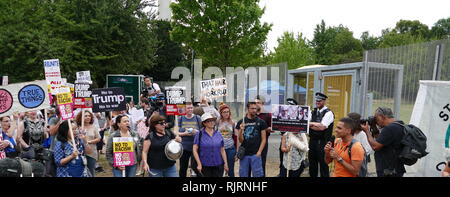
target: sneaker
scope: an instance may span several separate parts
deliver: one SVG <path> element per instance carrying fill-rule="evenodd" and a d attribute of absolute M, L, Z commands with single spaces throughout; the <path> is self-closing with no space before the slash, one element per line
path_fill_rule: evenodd
<path fill-rule="evenodd" d="M 142 176 L 144 172 L 143 170 L 139 170 L 136 174 L 136 176 Z"/>

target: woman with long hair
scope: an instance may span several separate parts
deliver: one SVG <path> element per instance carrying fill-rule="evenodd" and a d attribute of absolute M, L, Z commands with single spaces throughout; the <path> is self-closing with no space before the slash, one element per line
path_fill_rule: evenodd
<path fill-rule="evenodd" d="M 229 106 L 225 104 L 221 104 L 219 107 L 220 118 L 218 121 L 218 129 L 222 135 L 224 140 L 224 144 L 225 150 L 227 156 L 227 160 L 229 169 L 228 174 L 229 177 L 233 177 L 235 176 L 234 171 L 234 164 L 237 158 L 236 157 L 237 137 L 235 130 L 235 122 L 232 120 L 231 115 L 231 111 Z"/>
<path fill-rule="evenodd" d="M 85 111 L 84 114 L 84 128 L 81 128 L 82 122 L 82 112 L 78 113 L 76 117 L 76 122 L 78 127 L 78 131 L 83 134 L 86 135 L 87 139 L 87 144 L 85 144 L 90 146 L 93 152 L 91 154 L 87 154 L 86 156 L 87 160 L 88 168 L 92 175 L 93 176 L 95 176 L 95 168 L 98 156 L 97 148 L 96 144 L 100 142 L 101 138 L 100 134 L 99 133 L 99 129 L 97 125 L 94 125 L 94 115 L 89 111 Z"/>

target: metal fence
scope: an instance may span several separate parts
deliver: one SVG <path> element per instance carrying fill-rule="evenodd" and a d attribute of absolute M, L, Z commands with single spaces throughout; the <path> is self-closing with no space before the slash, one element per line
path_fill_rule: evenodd
<path fill-rule="evenodd" d="M 446 81 L 450 80 L 450 39 L 435 41 L 381 49 L 367 51 L 363 61 L 369 66 L 368 73 L 367 98 L 368 107 L 366 110 L 367 114 L 372 114 L 378 106 L 383 106 L 390 107 L 395 110 L 394 102 L 395 98 L 395 88 L 398 83 L 402 83 L 401 88 L 401 92 L 400 111 L 394 113 L 399 113 L 399 118 L 405 122 L 409 122 L 412 111 L 419 87 L 419 80 L 441 80 Z M 403 65 L 404 70 L 403 75 L 399 81 L 395 79 L 395 72 L 387 67 L 385 68 L 373 68 L 370 64 L 382 63 L 396 65 Z"/>

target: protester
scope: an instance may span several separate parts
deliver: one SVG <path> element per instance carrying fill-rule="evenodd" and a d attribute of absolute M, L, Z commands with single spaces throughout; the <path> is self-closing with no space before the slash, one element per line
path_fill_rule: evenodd
<path fill-rule="evenodd" d="M 75 144 L 76 150 L 74 150 L 74 145 L 72 144 L 72 140 L 69 129 L 69 125 L 68 121 L 65 121 L 59 125 L 58 132 L 54 149 L 54 159 L 57 166 L 56 173 L 57 177 L 89 177 L 91 176 L 87 167 L 87 163 L 86 158 L 84 158 L 86 154 L 91 154 L 92 150 L 90 146 L 86 146 L 87 142 L 86 136 L 80 133 L 80 134 L 73 133 L 74 137 Z"/>
<path fill-rule="evenodd" d="M 219 106 L 220 118 L 218 122 L 218 129 L 222 135 L 224 142 L 225 152 L 226 152 L 228 168 L 229 168 L 228 175 L 230 177 L 235 177 L 234 170 L 234 164 L 236 159 L 236 148 L 238 144 L 237 141 L 237 136 L 235 130 L 235 123 L 231 118 L 231 111 L 229 106 L 225 104 L 222 104 Z"/>
<path fill-rule="evenodd" d="M 224 144 L 224 140 L 221 134 L 215 128 L 216 119 L 213 115 L 209 113 L 204 113 L 201 118 L 203 128 L 199 133 L 195 135 L 193 150 L 193 154 L 195 159 L 197 163 L 197 167 L 198 173 L 205 177 L 223 177 L 223 173 L 228 171 L 227 156 L 225 150 Z"/>
<path fill-rule="evenodd" d="M 21 154 L 21 157 L 31 159 L 36 159 L 35 156 L 42 152 L 43 148 L 42 146 L 44 142 L 44 140 L 48 137 L 48 133 L 46 131 L 45 124 L 44 120 L 38 119 L 37 115 L 37 111 L 32 111 L 27 113 L 28 117 L 24 121 L 24 128 L 23 132 L 18 132 L 18 143 L 21 147 L 23 151 Z"/>
<path fill-rule="evenodd" d="M 305 166 L 304 161 L 306 158 L 306 154 L 308 150 L 308 146 L 306 134 L 302 133 L 297 133 L 287 132 L 282 136 L 281 151 L 284 153 L 281 169 L 280 177 L 300 177 L 304 170 Z M 299 141 L 298 147 L 292 143 L 288 143 L 295 140 Z"/>
<path fill-rule="evenodd" d="M 404 165 L 399 161 L 398 156 L 401 152 L 402 145 L 401 144 L 404 134 L 404 128 L 399 124 L 405 124 L 401 121 L 396 121 L 396 120 L 392 111 L 390 108 L 380 107 L 376 109 L 375 114 L 376 124 L 382 128 L 379 135 L 375 140 L 373 137 L 368 124 L 362 125 L 363 129 L 366 133 L 368 141 L 375 153 L 376 170 L 379 177 L 385 177 L 389 176 L 398 177 L 402 177 L 406 171 Z"/>
<path fill-rule="evenodd" d="M 146 98 L 142 98 L 141 101 L 141 108 L 144 112 L 144 116 L 147 117 L 149 117 L 151 114 L 150 103 L 148 99 Z"/>
<path fill-rule="evenodd" d="M 272 131 L 272 126 L 271 128 L 272 122 L 272 114 L 270 113 L 265 113 L 264 111 L 265 99 L 263 96 L 259 95 L 255 98 L 255 104 L 256 102 L 258 108 L 257 112 L 257 116 L 261 119 L 265 121 L 268 127 L 266 130 L 266 138 L 267 138 L 266 142 L 267 142 L 265 146 L 261 156 L 262 160 L 262 166 L 264 175 L 265 177 L 266 171 L 266 163 L 268 150 L 269 140 L 268 140 L 270 135 Z"/>
<path fill-rule="evenodd" d="M 164 116 L 158 115 L 153 115 L 150 121 L 150 132 L 145 139 L 143 149 L 142 155 L 142 159 L 144 162 L 144 170 L 149 173 L 150 177 L 178 177 L 176 166 L 176 161 L 169 160 L 165 154 L 165 147 L 168 142 L 173 139 L 181 143 L 182 141 L 181 137 L 175 135 L 171 131 L 166 128 L 166 120 Z"/>
<path fill-rule="evenodd" d="M 84 113 L 79 113 L 76 117 L 76 121 L 78 128 L 79 132 L 86 136 L 87 140 L 87 144 L 84 145 L 89 146 L 90 146 L 92 151 L 90 154 L 86 154 L 88 168 L 92 175 L 93 176 L 95 176 L 95 172 L 96 164 L 98 157 L 97 146 L 96 144 L 100 142 L 101 138 L 98 126 L 94 125 L 94 118 L 93 114 L 89 111 L 85 111 L 84 116 L 84 128 L 81 127 L 82 123 L 82 114 Z"/>
<path fill-rule="evenodd" d="M 170 129 L 174 127 L 175 121 L 175 116 L 173 115 L 166 115 L 166 109 L 165 96 L 163 93 L 159 93 L 156 97 L 156 104 L 153 106 L 152 107 L 149 114 L 151 114 L 150 117 L 154 115 L 160 115 L 165 117 L 166 119 L 167 125 L 166 123 L 166 128 Z M 148 116 L 147 118 L 149 118 Z"/>
<path fill-rule="evenodd" d="M 130 166 L 126 166 L 114 167 L 113 154 L 113 137 L 132 137 L 133 139 L 134 158 L 139 161 L 138 155 L 140 152 L 138 142 L 139 144 L 139 138 L 138 134 L 130 129 L 130 121 L 127 115 L 121 114 L 115 118 L 115 122 L 112 126 L 115 132 L 111 134 L 107 142 L 106 153 L 106 157 L 110 165 L 113 166 L 113 173 L 114 177 L 123 177 L 122 171 L 125 171 L 125 177 L 135 177 L 137 168 L 137 164 L 132 165 Z"/>
<path fill-rule="evenodd" d="M 240 166 L 239 173 L 240 177 L 249 177 L 249 172 L 251 169 L 253 177 L 260 177 L 264 176 L 262 165 L 261 155 L 266 143 L 266 130 L 268 127 L 266 122 L 257 117 L 257 106 L 255 102 L 250 102 L 246 104 L 247 108 L 247 113 L 244 119 L 239 121 L 236 126 L 236 129 L 239 129 L 239 140 L 241 143 L 241 145 L 244 149 L 244 153 L 242 158 L 240 158 Z"/>
<path fill-rule="evenodd" d="M 317 177 L 320 168 L 320 177 L 329 177 L 329 168 L 325 161 L 324 148 L 327 142 L 331 141 L 331 136 L 333 128 L 334 114 L 330 109 L 326 107 L 326 100 L 328 97 L 324 94 L 319 92 L 315 94 L 316 104 L 316 108 L 312 111 L 312 115 L 307 117 L 311 117 L 309 127 L 310 125 L 309 137 L 310 137 L 308 158 L 309 162 L 309 171 L 310 177 Z"/>
<path fill-rule="evenodd" d="M 324 149 L 325 153 L 325 160 L 327 164 L 328 164 L 334 161 L 334 168 L 332 176 L 335 177 L 357 177 L 359 173 L 365 153 L 361 143 L 353 139 L 353 133 L 355 132 L 356 124 L 354 120 L 350 118 L 346 117 L 339 120 L 335 130 L 337 139 L 335 141 L 332 147 L 332 142 L 328 142 Z"/>
<path fill-rule="evenodd" d="M 368 172 L 368 163 L 370 158 L 370 154 L 374 152 L 373 151 L 367 139 L 366 133 L 362 131 L 361 122 L 361 115 L 357 113 L 349 113 L 347 116 L 355 121 L 356 127 L 356 129 L 354 133 L 353 138 L 361 143 L 363 147 L 365 152 L 365 156 L 362 163 L 359 175 L 359 177 L 366 177 Z"/>
<path fill-rule="evenodd" d="M 186 102 L 186 115 L 178 118 L 179 134 L 182 139 L 183 150 L 183 154 L 180 160 L 180 168 L 179 173 L 180 177 L 186 177 L 187 171 L 189 164 L 189 160 L 195 158 L 192 158 L 192 152 L 194 140 L 194 136 L 199 132 L 202 127 L 201 122 L 201 117 L 193 114 L 193 106 L 191 102 Z"/>
<path fill-rule="evenodd" d="M 9 136 L 8 133 L 11 127 L 11 120 L 9 116 L 4 116 L 6 117 L 0 117 L 0 121 L 1 125 L 0 130 L 0 159 L 3 159 L 7 157 L 12 158 L 16 157 L 17 155 L 16 148 L 15 150 L 16 143 L 13 137 Z"/>
<path fill-rule="evenodd" d="M 96 118 L 97 116 L 98 122 L 98 126 L 100 129 L 99 133 L 100 135 L 100 141 L 96 144 L 97 154 L 97 161 L 100 159 L 100 155 L 103 154 L 103 148 L 105 143 L 104 140 L 105 133 L 109 128 L 109 116 L 106 116 L 102 113 L 95 113 Z M 102 166 L 97 162 L 95 171 L 98 172 L 102 172 L 104 171 Z"/>

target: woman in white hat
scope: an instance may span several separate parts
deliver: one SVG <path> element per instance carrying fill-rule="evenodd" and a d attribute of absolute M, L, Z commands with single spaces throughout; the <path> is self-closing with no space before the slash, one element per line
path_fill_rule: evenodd
<path fill-rule="evenodd" d="M 216 118 L 209 113 L 204 113 L 201 118 L 203 127 L 199 133 L 197 133 L 194 139 L 193 152 L 194 157 L 197 163 L 197 175 L 205 177 L 222 177 L 224 172 L 224 171 L 228 172 L 227 158 L 224 146 L 224 140 L 220 132 L 215 129 Z"/>

